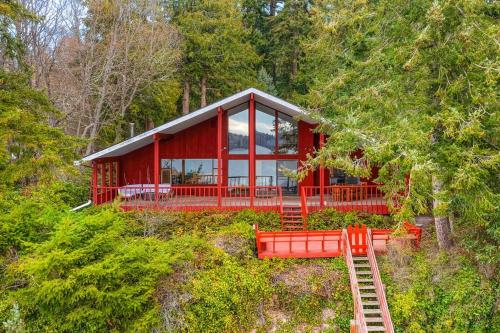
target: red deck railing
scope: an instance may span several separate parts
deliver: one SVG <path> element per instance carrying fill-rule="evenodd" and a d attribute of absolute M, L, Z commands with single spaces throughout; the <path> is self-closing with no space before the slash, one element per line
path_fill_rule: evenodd
<path fill-rule="evenodd" d="M 293 231 L 260 231 L 257 225 L 254 226 L 258 255 L 259 258 L 274 257 L 287 258 L 333 257 L 342 255 L 341 242 L 342 230 L 315 230 Z M 354 226 L 345 230 L 351 246 L 351 252 L 355 255 L 366 255 L 368 250 L 368 240 L 374 252 L 379 253 L 383 253 L 387 252 L 387 245 L 390 240 L 395 238 L 393 229 L 371 229 L 368 236 L 367 228 L 363 226 L 359 227 Z M 421 229 L 406 222 L 405 226 L 415 247 L 419 247 Z"/>
<path fill-rule="evenodd" d="M 274 210 L 280 213 L 283 205 L 281 187 L 275 186 L 255 186 L 253 201 L 250 195 L 250 188 L 246 186 L 172 186 L 159 184 L 158 189 L 158 199 L 155 195 L 156 191 L 154 184 L 143 184 L 141 185 L 131 185 L 120 187 L 97 187 L 96 204 L 100 204 L 112 201 L 118 197 L 120 201 L 120 206 L 126 210 L 151 208 L 165 210 L 199 210 L 216 208 L 225 209 L 241 209 L 250 208 L 266 210 Z"/>
<path fill-rule="evenodd" d="M 354 211 L 385 215 L 389 213 L 387 202 L 382 191 L 378 185 L 363 185 L 335 185 L 323 187 L 325 188 L 322 196 L 320 186 L 303 186 L 301 192 L 302 200 L 309 211 L 314 211 L 326 208 L 332 208 L 339 211 L 344 212 Z"/>
<path fill-rule="evenodd" d="M 282 258 L 313 258 L 336 257 L 342 255 L 341 244 L 341 230 L 319 231 L 281 231 L 277 232 L 269 231 L 259 231 L 257 225 L 254 226 L 255 231 L 258 256 L 260 259 L 277 257 Z"/>

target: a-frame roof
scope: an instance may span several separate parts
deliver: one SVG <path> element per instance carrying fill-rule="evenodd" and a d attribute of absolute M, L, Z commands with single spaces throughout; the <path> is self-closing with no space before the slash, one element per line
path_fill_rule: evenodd
<path fill-rule="evenodd" d="M 80 160 L 79 163 L 91 161 L 95 159 L 120 156 L 145 146 L 153 142 L 153 135 L 158 133 L 167 134 L 174 134 L 201 122 L 216 116 L 218 106 L 226 110 L 243 103 L 249 101 L 251 92 L 253 93 L 255 101 L 294 117 L 299 117 L 300 119 L 310 123 L 317 123 L 311 119 L 307 115 L 301 108 L 282 99 L 278 98 L 254 88 L 250 88 L 190 113 L 182 116 L 164 124 L 148 131 L 105 149 L 87 156 Z"/>

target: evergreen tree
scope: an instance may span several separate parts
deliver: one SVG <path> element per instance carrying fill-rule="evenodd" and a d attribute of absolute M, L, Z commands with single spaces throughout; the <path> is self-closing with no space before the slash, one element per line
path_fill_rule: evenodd
<path fill-rule="evenodd" d="M 379 180 L 385 183 L 390 196 L 399 194 L 405 188 L 405 174 L 410 176 L 410 196 L 403 199 L 402 219 L 426 210 L 427 198 L 432 197 L 438 241 L 443 249 L 452 245 L 450 217 L 482 239 L 490 239 L 480 247 L 489 252 L 498 240 L 499 197 L 497 176 L 500 158 L 498 147 L 499 123 L 497 92 L 499 60 L 498 55 L 498 6 L 493 3 L 469 0 L 455 1 L 438 1 L 422 0 L 410 2 L 393 0 L 374 2 L 321 1 L 313 35 L 307 49 L 307 67 L 302 70 L 313 83 L 308 94 L 309 103 L 323 118 L 322 130 L 330 134 L 329 141 L 317 159 L 311 160 L 310 166 L 317 166 L 322 159 L 327 165 L 345 169 L 353 173 L 364 174 L 373 163 L 381 166 Z M 361 160 L 352 158 L 350 153 L 358 149 L 364 149 L 364 156 Z"/>
<path fill-rule="evenodd" d="M 183 113 L 187 113 L 192 103 L 191 93 L 194 92 L 201 107 L 205 106 L 208 102 L 228 95 L 253 85 L 256 83 L 257 66 L 259 58 L 249 40 L 249 30 L 244 27 L 239 4 L 230 0 L 202 0 L 182 3 L 174 2 L 172 13 L 174 22 L 178 27 L 184 38 L 184 59 L 182 68 L 183 84 Z"/>

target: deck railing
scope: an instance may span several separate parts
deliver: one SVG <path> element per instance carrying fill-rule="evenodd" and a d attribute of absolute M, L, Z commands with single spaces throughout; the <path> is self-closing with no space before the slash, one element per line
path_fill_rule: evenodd
<path fill-rule="evenodd" d="M 199 210 L 215 208 L 230 209 L 240 209 L 251 208 L 281 212 L 283 204 L 281 187 L 275 186 L 256 186 L 254 192 L 255 194 L 252 201 L 250 195 L 250 187 L 246 186 L 173 186 L 162 184 L 159 185 L 157 191 L 154 184 L 144 184 L 140 185 L 131 185 L 120 187 L 98 187 L 96 193 L 96 204 L 100 204 L 112 201 L 119 197 L 120 205 L 125 210 L 151 208 L 155 209 L 172 210 Z"/>
<path fill-rule="evenodd" d="M 379 214 L 388 214 L 389 212 L 386 200 L 383 193 L 378 185 L 363 185 L 333 185 L 324 187 L 323 195 L 321 195 L 321 188 L 318 186 L 303 186 L 301 191 L 302 201 L 309 211 L 313 211 L 328 208 L 332 208 L 341 212 L 355 211 Z"/>

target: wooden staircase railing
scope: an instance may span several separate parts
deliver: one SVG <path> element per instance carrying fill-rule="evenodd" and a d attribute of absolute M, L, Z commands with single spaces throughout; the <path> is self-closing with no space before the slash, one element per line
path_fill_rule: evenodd
<path fill-rule="evenodd" d="M 375 286 L 375 290 L 379 303 L 384 326 L 387 333 L 394 333 L 394 329 L 385 294 L 384 287 L 381 280 L 377 262 L 374 251 L 372 241 L 372 234 L 371 229 L 368 229 L 367 245 L 367 255 L 371 268 L 374 286 Z"/>
<path fill-rule="evenodd" d="M 359 286 L 354 264 L 352 252 L 348 234 L 346 229 L 343 229 L 342 234 L 342 241 L 343 251 L 344 257 L 348 267 L 350 281 L 351 291 L 353 296 L 354 304 L 354 322 L 351 322 L 351 332 L 356 333 L 367 333 L 367 327 L 364 314 Z"/>

